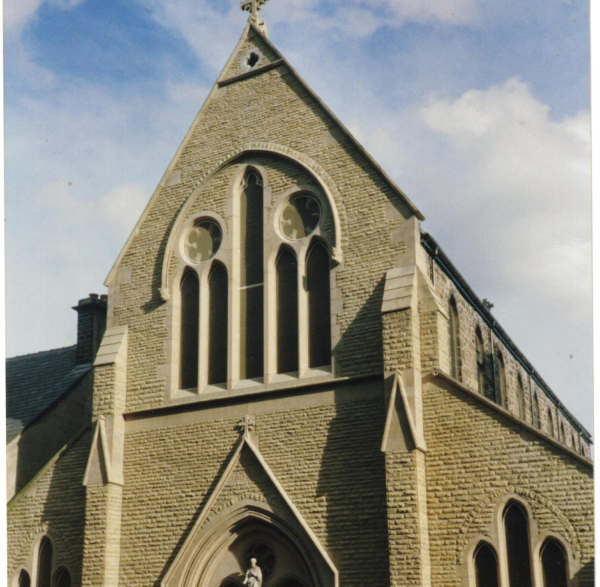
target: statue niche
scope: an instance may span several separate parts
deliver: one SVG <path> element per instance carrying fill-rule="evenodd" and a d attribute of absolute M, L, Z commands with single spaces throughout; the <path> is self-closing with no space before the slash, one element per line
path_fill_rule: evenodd
<path fill-rule="evenodd" d="M 220 548 L 209 565 L 206 582 L 201 580 L 200 587 L 312 587 L 311 572 L 305 558 L 291 540 L 276 528 L 265 524 L 254 522 L 231 532 L 231 536 Z"/>

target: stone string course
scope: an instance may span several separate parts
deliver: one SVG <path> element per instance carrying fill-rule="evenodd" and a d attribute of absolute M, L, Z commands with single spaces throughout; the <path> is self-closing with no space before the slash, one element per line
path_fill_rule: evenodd
<path fill-rule="evenodd" d="M 256 415 L 256 428 L 259 434 L 261 454 L 319 540 L 338 566 L 341 585 L 370 585 L 380 587 L 388 582 L 386 503 L 383 455 L 379 450 L 384 413 L 382 402 L 352 402 L 284 412 L 269 412 Z M 235 447 L 237 418 L 128 434 L 126 445 L 126 459 L 120 585 L 152 585 L 159 581 L 192 527 L 224 470 Z M 214 507 L 219 508 L 242 494 L 264 495 L 267 502 L 277 499 L 263 473 L 257 474 L 253 462 L 244 456 L 242 462 L 251 480 L 240 489 L 234 484 L 227 485 Z M 370 568 L 369 576 L 355 574 L 356 565 Z"/>

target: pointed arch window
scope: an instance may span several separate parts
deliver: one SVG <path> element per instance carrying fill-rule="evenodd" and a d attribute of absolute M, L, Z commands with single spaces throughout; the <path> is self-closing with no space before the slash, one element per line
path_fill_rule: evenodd
<path fill-rule="evenodd" d="M 550 436 L 554 436 L 554 421 L 552 412 L 551 408 L 548 408 L 547 412 L 548 432 Z"/>
<path fill-rule="evenodd" d="M 541 560 L 543 575 L 544 587 L 568 587 L 568 576 L 567 559 L 565 551 L 561 544 L 557 540 L 551 539 L 547 539 L 542 546 L 541 553 Z"/>
<path fill-rule="evenodd" d="M 508 565 L 509 583 L 510 587 L 532 587 L 532 578 L 530 556 L 529 525 L 527 513 L 521 505 L 513 501 L 506 506 L 503 517 Z"/>
<path fill-rule="evenodd" d="M 252 169 L 246 175 L 243 189 L 240 196 L 240 379 L 248 379 L 262 377 L 264 370 L 264 353 L 263 316 L 264 312 L 263 295 L 264 272 L 263 263 L 263 183 L 259 174 Z"/>
<path fill-rule="evenodd" d="M 200 290 L 198 276 L 194 271 L 188 270 L 184 275 L 181 282 L 181 309 L 180 332 L 180 389 L 196 388 L 198 384 L 199 328 L 199 308 Z"/>
<path fill-rule="evenodd" d="M 53 549 L 51 541 L 46 537 L 44 537 L 41 542 L 39 547 L 38 556 L 37 581 L 37 587 L 51 587 L 52 567 Z"/>
<path fill-rule="evenodd" d="M 517 387 L 519 415 L 520 418 L 523 419 L 525 414 L 525 395 L 524 388 L 522 380 L 521 375 L 518 375 L 517 380 Z"/>
<path fill-rule="evenodd" d="M 226 268 L 220 263 L 215 262 L 209 276 L 209 320 L 208 343 L 208 384 L 215 384 L 225 383 L 227 379 L 228 333 L 228 276 Z"/>
<path fill-rule="evenodd" d="M 460 359 L 459 319 L 456 302 L 454 297 L 451 297 L 449 303 L 449 332 L 450 354 L 450 360 L 451 376 L 458 380 L 461 380 Z"/>
<path fill-rule="evenodd" d="M 30 574 L 24 569 L 20 571 L 18 582 L 18 587 L 30 587 L 31 583 Z"/>
<path fill-rule="evenodd" d="M 477 377 L 478 391 L 481 395 L 485 395 L 485 359 L 483 339 L 481 331 L 478 325 L 475 332 L 476 351 L 477 373 Z"/>
<path fill-rule="evenodd" d="M 317 241 L 312 246 L 308 253 L 306 273 L 306 287 L 308 295 L 309 331 L 309 368 L 325 367 L 331 365 L 331 321 L 330 298 L 330 256 L 328 250 L 321 242 Z"/>
<path fill-rule="evenodd" d="M 298 372 L 298 269 L 296 255 L 286 247 L 281 250 L 276 262 L 277 312 L 277 373 Z"/>
<path fill-rule="evenodd" d="M 501 351 L 497 349 L 496 356 L 496 396 L 495 401 L 499 404 L 505 406 L 506 404 L 506 378 L 504 360 Z"/>
<path fill-rule="evenodd" d="M 70 574 L 66 568 L 62 567 L 57 570 L 55 581 L 55 587 L 71 587 L 71 578 Z"/>
<path fill-rule="evenodd" d="M 485 542 L 481 542 L 477 548 L 474 555 L 476 582 L 476 587 L 499 587 L 498 570 L 498 562 L 496 554 L 492 546 Z"/>
<path fill-rule="evenodd" d="M 535 427 L 539 429 L 541 428 L 540 409 L 539 400 L 538 393 L 534 394 L 533 409 L 533 419 Z"/>

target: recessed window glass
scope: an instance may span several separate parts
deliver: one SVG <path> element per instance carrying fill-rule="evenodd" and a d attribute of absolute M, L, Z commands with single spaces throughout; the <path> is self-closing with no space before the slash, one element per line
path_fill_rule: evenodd
<path fill-rule="evenodd" d="M 219 226 L 216 222 L 209 220 L 202 220 L 193 226 L 186 237 L 185 244 L 185 250 L 186 254 L 192 263 L 200 263 L 208 260 L 214 256 L 217 252 L 221 243 L 222 237 L 222 233 Z"/>
<path fill-rule="evenodd" d="M 294 241 L 303 239 L 311 234 L 315 230 L 319 223 L 321 216 L 321 208 L 317 199 L 309 195 L 299 195 L 290 200 L 282 212 L 280 224 L 283 235 L 290 240 Z"/>

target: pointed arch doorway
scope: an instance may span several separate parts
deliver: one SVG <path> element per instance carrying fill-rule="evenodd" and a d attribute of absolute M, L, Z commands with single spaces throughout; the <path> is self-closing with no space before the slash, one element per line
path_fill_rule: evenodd
<path fill-rule="evenodd" d="M 308 563 L 298 547 L 294 543 L 282 530 L 270 525 L 256 521 L 249 521 L 248 523 L 239 525 L 231 531 L 208 562 L 198 587 L 242 587 L 246 571 L 251 565 L 251 559 L 255 558 L 262 574 L 262 587 L 313 587 L 312 574 Z"/>

